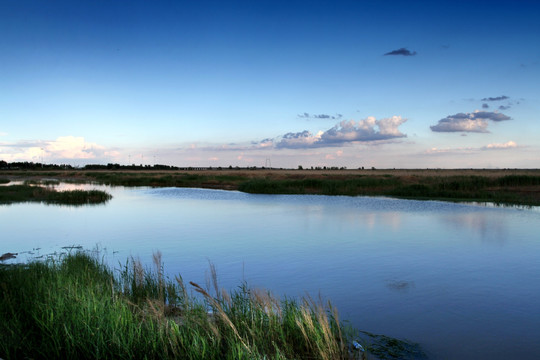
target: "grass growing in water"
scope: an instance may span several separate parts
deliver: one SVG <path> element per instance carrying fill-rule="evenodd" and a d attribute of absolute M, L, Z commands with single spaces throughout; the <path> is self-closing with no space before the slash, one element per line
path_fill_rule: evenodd
<path fill-rule="evenodd" d="M 88 204 L 97 204 L 106 202 L 113 197 L 109 194 L 100 190 L 83 190 L 57 191 L 53 188 L 49 187 L 33 186 L 28 183 L 23 185 L 18 185 L 4 186 L 0 187 L 0 204 L 9 204 L 21 202 L 41 202 L 49 204 L 81 205 Z"/>
<path fill-rule="evenodd" d="M 24 358 L 169 359 L 348 359 L 347 337 L 349 333 L 339 321 L 335 309 L 307 299 L 280 301 L 267 292 L 252 289 L 244 284 L 231 293 L 220 290 L 214 280 L 214 295 L 197 284 L 190 283 L 194 290 L 203 296 L 195 297 L 188 292 L 181 277 L 176 277 L 174 281 L 164 277 L 159 253 L 154 256 L 155 271 L 144 269 L 139 261 L 129 261 L 120 273 L 116 275 L 93 256 L 83 253 L 75 253 L 58 260 L 0 267 L 0 357 L 8 359 Z"/>

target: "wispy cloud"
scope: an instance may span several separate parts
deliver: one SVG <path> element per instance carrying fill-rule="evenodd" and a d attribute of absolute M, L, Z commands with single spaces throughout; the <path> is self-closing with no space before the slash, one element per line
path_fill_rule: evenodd
<path fill-rule="evenodd" d="M 481 151 L 501 150 L 505 150 L 514 149 L 520 147 L 515 141 L 509 141 L 505 143 L 494 143 L 479 147 L 469 147 L 447 148 L 440 148 L 434 147 L 427 150 L 423 152 L 424 155 L 451 154 L 470 154 L 477 153 Z"/>
<path fill-rule="evenodd" d="M 449 148 L 441 148 L 433 147 L 425 151 L 421 154 L 425 155 L 429 155 L 448 154 L 471 154 L 477 150 L 479 150 L 471 147 Z"/>
<path fill-rule="evenodd" d="M 509 99 L 509 97 L 505 95 L 501 95 L 503 96 L 491 97 L 483 98 L 482 101 L 501 101 Z"/>
<path fill-rule="evenodd" d="M 324 114 L 312 114 L 305 112 L 303 113 L 298 115 L 299 118 L 310 119 L 326 119 L 337 120 L 341 119 L 343 115 L 341 114 L 332 115 Z"/>
<path fill-rule="evenodd" d="M 386 56 L 392 55 L 399 56 L 414 56 L 418 53 L 415 51 L 411 52 L 411 51 L 405 48 L 399 48 L 401 49 L 394 50 L 384 54 Z"/>
<path fill-rule="evenodd" d="M 486 102 L 499 102 L 503 101 L 510 100 L 510 97 L 505 95 L 500 95 L 502 96 L 491 97 L 487 97 L 480 100 L 484 102 L 481 107 L 485 109 L 489 108 L 489 105 L 485 103 Z M 507 110 L 511 109 L 514 105 L 514 102 L 510 101 L 507 101 L 506 104 L 498 106 L 499 111 L 500 110 Z M 515 103 L 519 105 L 519 101 Z"/>
<path fill-rule="evenodd" d="M 487 130 L 488 124 L 488 120 L 498 122 L 512 119 L 510 117 L 498 112 L 476 111 L 472 113 L 460 113 L 448 116 L 440 120 L 437 124 L 430 127 L 433 132 L 468 132 L 485 133 L 490 132 Z"/>
<path fill-rule="evenodd" d="M 518 147 L 517 143 L 516 143 L 513 141 L 509 141 L 505 143 L 495 143 L 489 144 L 483 147 L 482 146 L 482 150 L 501 150 L 510 149 Z"/>

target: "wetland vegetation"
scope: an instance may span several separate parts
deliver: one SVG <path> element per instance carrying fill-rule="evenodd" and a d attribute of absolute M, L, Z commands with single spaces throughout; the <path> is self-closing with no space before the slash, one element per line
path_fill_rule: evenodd
<path fill-rule="evenodd" d="M 257 168 L 234 168 L 224 169 L 218 168 L 196 169 L 163 169 L 159 167 L 138 168 L 133 170 L 122 167 L 97 167 L 89 166 L 88 169 L 20 169 L 16 170 L 4 169 L 0 174 L 4 179 L 39 179 L 45 177 L 74 182 L 87 182 L 117 186 L 184 187 L 190 187 L 235 190 L 251 193 L 270 194 L 311 194 L 361 196 L 384 196 L 409 199 L 455 201 L 484 202 L 515 205 L 540 206 L 540 170 L 513 169 L 495 170 L 464 169 L 458 170 L 423 169 L 399 170 L 366 170 L 362 169 L 354 170 L 332 169 L 320 170 L 284 170 Z"/>
<path fill-rule="evenodd" d="M 49 186 L 42 186 L 38 184 L 25 183 L 16 185 L 4 186 L 0 186 L 0 204 L 10 204 L 22 202 L 40 202 L 48 204 L 67 205 L 76 205 L 99 204 L 104 203 L 111 199 L 111 195 L 104 191 L 98 190 L 78 190 L 58 191 Z"/>
<path fill-rule="evenodd" d="M 97 255 L 81 251 L 43 261 L 33 261 L 27 264 L 0 265 L 0 319 L 0 355 L 7 359 L 30 358 L 131 359 L 135 358 L 160 359 L 346 359 L 366 357 L 360 343 L 354 340 L 360 333 L 340 322 L 336 309 L 328 302 L 309 298 L 279 300 L 267 291 L 250 288 L 244 283 L 231 293 L 219 288 L 215 268 L 210 265 L 211 279 L 205 288 L 195 283 L 185 284 L 181 276 L 176 276 L 173 281 L 164 275 L 160 252 L 154 254 L 154 269 L 145 269 L 138 260 L 130 260 L 119 270 L 112 270 L 99 261 Z M 415 345 L 385 337 L 382 344 L 363 344 L 369 352 L 371 346 L 381 359 L 421 354 Z M 368 333 L 373 339 L 378 336 Z"/>

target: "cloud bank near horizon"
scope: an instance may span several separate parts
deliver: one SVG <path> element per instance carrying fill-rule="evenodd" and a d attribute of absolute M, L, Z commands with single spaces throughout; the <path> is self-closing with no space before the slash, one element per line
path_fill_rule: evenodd
<path fill-rule="evenodd" d="M 85 141 L 84 137 L 68 136 L 60 136 L 56 140 L 46 141 L 23 141 L 15 143 L 0 143 L 0 155 L 5 161 L 12 162 L 22 161 L 45 162 L 62 162 L 70 160 L 81 160 L 100 159 L 106 157 L 113 157 L 119 154 L 117 151 L 109 149 L 101 145 Z"/>
<path fill-rule="evenodd" d="M 423 152 L 423 155 L 433 155 L 456 154 L 471 154 L 483 151 L 492 151 L 507 150 L 519 148 L 523 148 L 523 146 L 520 146 L 515 142 L 511 140 L 504 143 L 491 143 L 484 146 L 478 147 L 470 147 L 448 148 L 440 148 L 434 147 L 427 150 Z"/>
<path fill-rule="evenodd" d="M 208 152 L 212 151 L 217 152 L 223 151 L 230 152 L 255 151 L 253 150 L 308 149 L 347 146 L 354 143 L 367 143 L 402 138 L 408 136 L 399 130 L 399 126 L 408 120 L 398 115 L 378 120 L 374 117 L 370 117 L 357 121 L 352 120 L 339 122 L 329 129 L 312 134 L 309 130 L 298 132 L 290 132 L 274 138 L 267 138 L 247 144 L 228 144 L 201 146 L 192 143 L 186 148 L 170 149 L 174 151 L 195 150 Z M 118 161 L 123 157 L 131 158 L 130 150 L 125 149 L 122 156 L 117 149 L 109 148 L 95 143 L 87 142 L 82 136 L 60 136 L 55 140 L 20 141 L 16 143 L 0 143 L 0 158 L 9 162 L 23 161 L 40 162 L 65 162 L 73 160 L 92 160 L 104 162 Z"/>

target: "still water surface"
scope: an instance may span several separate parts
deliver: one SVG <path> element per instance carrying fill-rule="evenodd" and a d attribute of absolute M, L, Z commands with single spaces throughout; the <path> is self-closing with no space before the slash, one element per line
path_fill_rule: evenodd
<path fill-rule="evenodd" d="M 19 204 L 0 207 L 1 253 L 34 250 L 32 256 L 59 251 L 63 246 L 78 245 L 91 249 L 98 245 L 106 255 L 106 260 L 116 267 L 130 256 L 138 257 L 150 267 L 153 251 L 162 251 L 166 273 L 172 276 L 180 273 L 185 280 L 204 284 L 209 261 L 216 265 L 220 286 L 232 290 L 244 280 L 254 287 L 266 288 L 280 296 L 322 295 L 339 308 L 341 318 L 349 320 L 358 329 L 419 342 L 432 359 L 537 359 L 540 354 L 540 211 L 435 202 L 408 201 L 384 198 L 277 195 L 257 195 L 213 190 L 169 188 L 104 188 L 115 196 L 107 205 L 78 207 Z"/>

